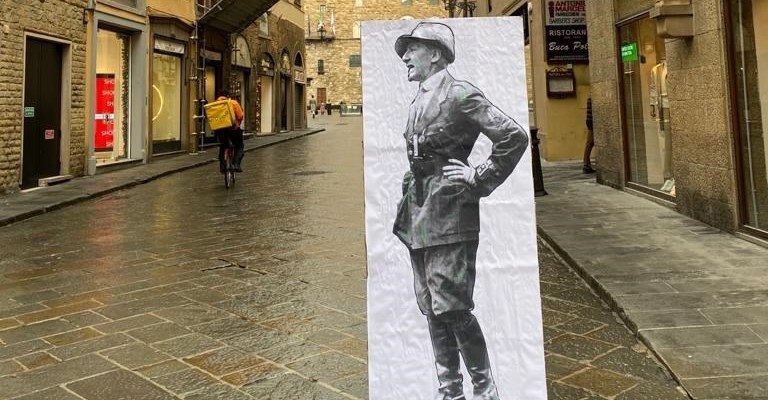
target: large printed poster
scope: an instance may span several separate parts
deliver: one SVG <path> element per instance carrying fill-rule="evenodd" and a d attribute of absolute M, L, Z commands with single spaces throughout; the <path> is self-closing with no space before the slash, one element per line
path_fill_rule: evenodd
<path fill-rule="evenodd" d="M 472 19 L 372 21 L 362 23 L 362 41 L 366 241 L 368 255 L 369 399 L 458 400 L 546 400 L 541 310 L 539 291 L 522 22 L 518 17 Z"/>

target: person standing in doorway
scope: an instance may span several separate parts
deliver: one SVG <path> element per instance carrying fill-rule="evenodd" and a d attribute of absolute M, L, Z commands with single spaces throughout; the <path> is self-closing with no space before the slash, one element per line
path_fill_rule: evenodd
<path fill-rule="evenodd" d="M 585 145 L 583 160 L 583 166 L 582 170 L 584 174 L 589 174 L 597 172 L 592 168 L 591 159 L 591 153 L 594 146 L 593 121 L 592 108 L 592 100 L 590 95 L 587 100 L 585 122 L 587 130 L 587 135 Z"/>
<path fill-rule="evenodd" d="M 402 195 L 392 231 L 408 249 L 413 271 L 415 295 L 419 309 L 426 318 L 431 340 L 439 385 L 436 400 L 465 400 L 460 362 L 462 358 L 473 387 L 473 400 L 499 400 L 486 343 L 480 324 L 472 312 L 475 306 L 473 299 L 480 224 L 480 198 L 489 195 L 510 176 L 528 147 L 529 140 L 526 132 L 519 124 L 485 98 L 481 91 L 468 82 L 457 80 L 445 69 L 455 60 L 454 33 L 448 25 L 435 22 L 421 22 L 410 33 L 402 35 L 395 42 L 395 50 L 407 68 L 408 81 L 419 82 L 419 89 L 410 106 L 405 138 L 410 168 L 405 174 L 402 185 Z M 481 132 L 493 142 L 490 156 L 478 166 L 469 165 L 468 157 Z M 412 396 L 424 400 L 425 395 Z"/>

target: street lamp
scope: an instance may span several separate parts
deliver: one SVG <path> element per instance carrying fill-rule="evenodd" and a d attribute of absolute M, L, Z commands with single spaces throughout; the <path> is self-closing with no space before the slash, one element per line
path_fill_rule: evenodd
<path fill-rule="evenodd" d="M 463 17 L 473 17 L 474 10 L 476 9 L 476 0 L 443 0 L 446 9 L 449 13 L 449 17 L 455 17 L 456 9 L 461 9 Z"/>

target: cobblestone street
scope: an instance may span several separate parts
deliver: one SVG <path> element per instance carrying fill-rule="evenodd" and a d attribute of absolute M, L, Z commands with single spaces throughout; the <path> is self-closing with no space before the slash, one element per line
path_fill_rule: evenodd
<path fill-rule="evenodd" d="M 0 228 L 0 338 L 0 398 L 34 400 L 233 399 L 307 400 L 367 399 L 366 298 L 361 118 L 333 115 L 312 121 L 324 132 L 248 152 L 235 188 L 226 190 L 214 164 L 191 169 Z M 548 382 L 551 399 L 687 399 L 669 376 L 610 311 L 544 243 L 540 242 L 541 277 Z"/>

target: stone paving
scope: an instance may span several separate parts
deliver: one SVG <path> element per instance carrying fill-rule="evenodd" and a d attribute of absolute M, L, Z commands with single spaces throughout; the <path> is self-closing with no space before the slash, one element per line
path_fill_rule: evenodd
<path fill-rule="evenodd" d="M 109 176 L 108 194 L 62 208 L 0 228 L 0 306 L 0 399 L 118 399 L 317 399 L 367 399 L 366 303 L 360 117 L 329 117 L 314 120 L 325 132 L 248 152 L 240 178 L 233 189 L 226 190 L 210 159 L 189 170 L 189 159 L 146 166 Z M 550 399 L 686 399 L 651 355 L 569 268 L 542 242 L 540 248 L 546 359 Z M 89 179 L 71 181 L 47 201 L 60 207 L 66 194 L 80 192 L 92 196 L 101 188 Z M 21 194 L 1 200 L 22 207 Z M 135 185 L 135 176 L 147 176 L 146 184 Z M 186 170 L 168 176 L 173 168 Z M 132 188 L 117 191 L 121 183 Z"/>
<path fill-rule="evenodd" d="M 582 175 L 578 163 L 544 164 L 544 183 L 549 195 L 537 198 L 538 230 L 589 282 L 629 324 L 632 329 L 665 363 L 687 391 L 696 399 L 768 399 L 768 249 L 712 228 L 643 197 L 596 184 L 593 176 Z"/>

